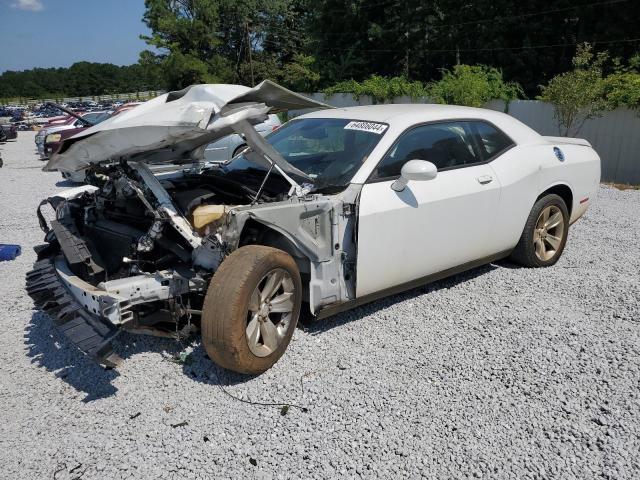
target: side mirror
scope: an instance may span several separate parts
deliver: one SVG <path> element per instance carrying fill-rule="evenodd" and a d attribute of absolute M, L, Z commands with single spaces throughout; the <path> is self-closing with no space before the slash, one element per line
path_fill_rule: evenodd
<path fill-rule="evenodd" d="M 404 164 L 401 170 L 401 176 L 390 186 L 393 190 L 400 192 L 404 190 L 409 180 L 424 181 L 434 179 L 437 175 L 437 167 L 431 162 L 423 160 L 411 160 Z"/>

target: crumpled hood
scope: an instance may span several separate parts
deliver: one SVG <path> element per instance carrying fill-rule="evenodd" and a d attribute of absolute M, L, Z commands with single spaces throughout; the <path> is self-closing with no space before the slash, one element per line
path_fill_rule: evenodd
<path fill-rule="evenodd" d="M 51 157 L 44 170 L 68 172 L 80 171 L 91 165 L 123 159 L 130 160 L 143 160 L 148 163 L 187 163 L 198 159 L 205 145 L 227 135 L 246 130 L 247 123 L 255 125 L 265 120 L 268 114 L 295 109 L 320 108 L 331 108 L 326 105 L 290 91 L 270 81 L 266 80 L 253 88 L 240 85 L 218 84 L 194 85 L 183 90 L 170 92 L 85 130 L 63 142 L 58 152 Z M 268 158 L 284 171 L 295 173 L 299 172 L 279 155 L 268 154 Z"/>

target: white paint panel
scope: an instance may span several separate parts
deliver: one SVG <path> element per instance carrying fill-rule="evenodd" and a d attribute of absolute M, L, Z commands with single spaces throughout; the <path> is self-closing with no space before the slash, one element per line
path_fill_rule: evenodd
<path fill-rule="evenodd" d="M 500 186 L 493 169 L 488 165 L 475 166 L 442 172 L 433 180 L 419 182 L 411 180 L 403 192 L 396 192 L 390 188 L 392 181 L 365 184 L 362 191 L 359 209 L 357 275 L 357 297 L 373 293 L 466 263 L 499 252 L 490 241 L 490 233 L 493 229 L 499 202 Z M 480 184 L 477 178 L 489 175 L 493 179 L 489 184 Z"/>
<path fill-rule="evenodd" d="M 543 146 L 514 147 L 493 161 L 491 165 L 496 173 L 502 187 L 500 204 L 495 227 L 491 233 L 491 240 L 501 251 L 513 248 L 518 243 L 527 219 L 536 200 L 541 191 L 540 186 L 540 178 L 541 156 L 550 155 L 555 158 L 551 144 Z"/>

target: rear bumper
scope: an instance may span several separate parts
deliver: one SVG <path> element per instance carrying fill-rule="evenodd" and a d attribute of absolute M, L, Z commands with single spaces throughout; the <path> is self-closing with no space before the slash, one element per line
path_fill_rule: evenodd
<path fill-rule="evenodd" d="M 65 275 L 63 271 L 56 268 L 56 259 L 47 258 L 36 262 L 32 271 L 28 272 L 26 281 L 28 294 L 32 297 L 36 306 L 49 314 L 65 336 L 83 352 L 97 362 L 109 367 L 116 367 L 122 359 L 113 351 L 112 341 L 122 331 L 108 317 L 116 315 L 120 318 L 122 314 L 118 300 L 107 293 L 98 290 L 88 284 L 79 284 Z"/>

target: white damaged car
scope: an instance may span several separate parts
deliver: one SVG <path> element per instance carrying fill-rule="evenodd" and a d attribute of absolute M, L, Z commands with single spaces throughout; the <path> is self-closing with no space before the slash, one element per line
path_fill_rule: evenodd
<path fill-rule="evenodd" d="M 303 309 L 318 318 L 509 256 L 526 267 L 548 267 L 559 259 L 567 241 L 570 225 L 584 214 L 597 191 L 600 178 L 600 158 L 585 139 L 543 137 L 510 116 L 490 110 L 438 105 L 385 105 L 332 109 L 266 81 L 254 88 L 232 85 L 199 85 L 164 95 L 67 140 L 46 168 L 71 172 L 89 168 L 91 185 L 75 188 L 43 201 L 37 213 L 47 241 L 36 249 L 39 260 L 27 277 L 27 287 L 37 306 L 50 313 L 67 337 L 85 353 L 109 367 L 119 362 L 111 341 L 122 331 L 178 336 L 199 327 L 207 353 L 220 366 L 250 375 L 267 370 L 284 354 Z M 223 165 L 202 167 L 205 146 L 232 132 L 244 136 L 250 149 Z M 252 127 L 279 110 L 314 108 L 264 138 Z M 185 164 L 183 169 L 153 175 L 147 164 Z M 55 220 L 48 222 L 40 209 L 48 203 L 55 211 Z"/>

